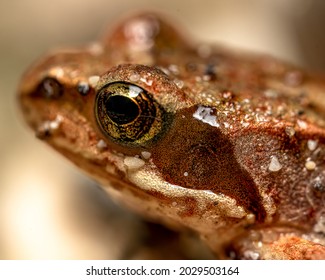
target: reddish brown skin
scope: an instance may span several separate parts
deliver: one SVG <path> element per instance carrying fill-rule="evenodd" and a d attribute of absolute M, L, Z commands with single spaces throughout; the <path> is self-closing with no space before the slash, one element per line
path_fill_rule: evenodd
<path fill-rule="evenodd" d="M 153 150 L 153 160 L 164 176 L 165 180 L 173 184 L 182 186 L 187 188 L 208 189 L 216 193 L 223 193 L 238 200 L 239 204 L 255 213 L 258 221 L 263 222 L 265 215 L 265 211 L 259 194 L 256 190 L 255 184 L 247 172 L 239 166 L 233 155 L 233 148 L 231 142 L 217 130 L 211 126 L 207 125 L 202 125 L 199 120 L 188 121 L 188 118 L 195 112 L 195 108 L 190 108 L 185 110 L 180 110 L 179 115 L 184 115 L 189 117 L 186 118 L 176 117 L 178 121 L 173 124 L 169 134 L 158 143 Z M 186 131 L 191 137 L 177 133 L 180 130 Z M 184 170 L 188 170 L 189 176 L 183 177 Z M 173 146 L 173 149 L 165 149 L 169 146 Z M 205 174 L 209 174 L 208 178 Z"/>
<path fill-rule="evenodd" d="M 128 18 L 115 26 L 92 48 L 77 49 L 72 52 L 63 51 L 47 56 L 26 72 L 19 87 L 19 99 L 24 116 L 37 135 L 97 180 L 122 194 L 126 189 L 140 205 L 131 207 L 142 214 L 168 225 L 183 229 L 187 227 L 196 232 L 220 258 L 299 259 L 325 259 L 325 128 L 325 86 L 322 77 L 305 73 L 300 69 L 266 56 L 235 52 L 224 48 L 211 46 L 204 52 L 169 24 L 154 14 L 140 14 Z M 167 117 L 152 131 L 155 135 L 150 141 L 133 144 L 116 142 L 100 128 L 95 114 L 96 96 L 103 86 L 115 82 L 124 82 L 134 84 L 148 92 L 165 112 Z M 120 157 L 140 155 L 143 150 L 150 152 L 151 157 L 145 164 L 162 182 L 193 190 L 207 190 L 217 195 L 221 194 L 236 201 L 234 208 L 240 207 L 253 218 L 241 218 L 225 213 L 210 231 L 203 226 L 208 223 L 201 219 L 208 211 L 226 203 L 221 199 L 200 206 L 199 199 L 187 194 L 182 197 L 172 197 L 162 191 L 138 186 L 118 162 Z M 59 83 L 54 88 L 56 95 L 46 99 L 42 90 L 42 81 L 48 77 L 56 79 Z M 205 122 L 193 115 L 204 107 L 211 109 L 210 115 L 217 121 L 218 125 Z M 276 157 L 282 165 L 278 171 L 270 170 L 271 157 Z M 46 122 L 53 122 L 60 115 L 59 128 L 49 129 Z M 100 81 L 96 85 L 88 82 L 90 76 L 100 76 Z M 103 138 L 108 146 L 100 149 L 95 145 Z M 185 207 L 174 212 L 170 212 L 175 202 Z M 86 83 L 90 88 L 84 92 L 80 89 L 80 82 Z M 316 141 L 315 149 L 307 147 L 312 141 Z M 316 165 L 310 167 L 306 161 Z"/>

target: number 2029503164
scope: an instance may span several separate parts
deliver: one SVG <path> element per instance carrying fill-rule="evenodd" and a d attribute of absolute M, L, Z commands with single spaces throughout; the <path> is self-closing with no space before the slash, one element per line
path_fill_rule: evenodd
<path fill-rule="evenodd" d="M 203 267 L 197 266 L 199 267 L 180 267 L 180 275 L 232 275 L 234 274 L 239 275 L 239 271 L 238 267 Z"/>

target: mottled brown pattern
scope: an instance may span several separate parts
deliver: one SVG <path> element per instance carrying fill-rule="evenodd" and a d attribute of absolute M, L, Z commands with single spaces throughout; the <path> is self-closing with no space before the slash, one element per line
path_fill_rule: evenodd
<path fill-rule="evenodd" d="M 84 48 L 59 51 L 40 60 L 25 73 L 19 87 L 19 100 L 26 120 L 38 136 L 103 185 L 108 194 L 128 207 L 147 218 L 180 230 L 189 229 L 201 237 L 218 257 L 249 259 L 325 259 L 325 116 L 324 79 L 270 57 L 240 52 L 205 44 L 197 45 L 188 41 L 179 31 L 155 14 L 139 14 L 124 20 L 114 27 L 97 43 Z M 109 127 L 103 131 L 98 125 L 96 96 L 100 90 L 112 83 L 128 83 L 144 89 L 163 116 L 153 114 L 154 110 L 143 110 L 142 118 L 153 118 L 140 138 L 121 142 L 120 137 L 113 137 Z M 136 120 L 135 114 L 131 118 L 119 107 L 120 118 Z M 134 92 L 123 96 L 137 102 Z M 113 126 L 119 128 L 118 120 Z"/>

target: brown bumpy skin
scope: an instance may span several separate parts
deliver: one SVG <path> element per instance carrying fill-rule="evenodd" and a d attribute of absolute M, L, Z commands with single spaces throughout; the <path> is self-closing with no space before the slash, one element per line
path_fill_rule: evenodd
<path fill-rule="evenodd" d="M 111 197 L 146 218 L 181 231 L 193 231 L 208 245 L 218 258 L 261 259 L 325 259 L 325 95 L 324 79 L 270 57 L 233 51 L 216 46 L 190 43 L 181 32 L 157 15 L 145 13 L 126 18 L 113 27 L 96 44 L 70 51 L 59 51 L 43 58 L 32 66 L 23 77 L 18 90 L 21 109 L 27 122 L 39 137 L 100 183 Z"/>

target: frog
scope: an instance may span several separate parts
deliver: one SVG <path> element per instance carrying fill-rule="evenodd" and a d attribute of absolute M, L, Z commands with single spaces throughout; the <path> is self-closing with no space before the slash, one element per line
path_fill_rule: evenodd
<path fill-rule="evenodd" d="M 216 259 L 325 259 L 325 81 L 321 75 L 305 71 L 299 67 L 265 54 L 240 50 L 216 44 L 197 43 L 171 20 L 157 13 L 143 12 L 130 15 L 111 25 L 99 40 L 82 47 L 54 51 L 34 63 L 24 74 L 18 87 L 19 105 L 24 119 L 34 132 L 37 138 L 49 145 L 100 184 L 110 198 L 146 219 L 181 232 L 191 231 L 210 248 Z"/>

